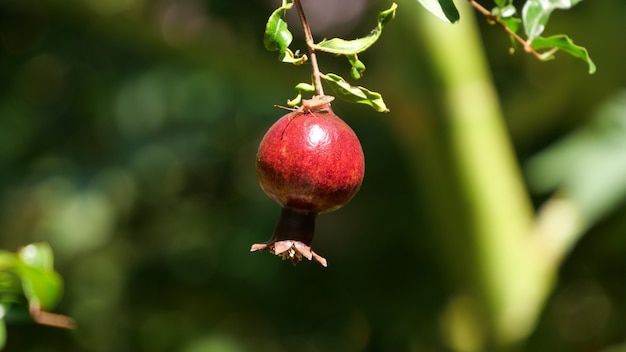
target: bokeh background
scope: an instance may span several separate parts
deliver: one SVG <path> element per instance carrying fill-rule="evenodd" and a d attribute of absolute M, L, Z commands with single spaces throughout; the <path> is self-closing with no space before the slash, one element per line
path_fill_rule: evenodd
<path fill-rule="evenodd" d="M 436 124 L 439 106 L 437 85 L 422 40 L 413 25 L 421 8 L 416 1 L 400 1 L 396 19 L 387 26 L 380 42 L 360 57 L 369 68 L 360 84 L 383 94 L 391 112 L 386 114 L 339 101 L 332 106 L 358 133 L 366 156 L 367 172 L 361 191 L 344 209 L 319 217 L 314 248 L 329 260 L 328 269 L 306 261 L 295 267 L 266 253 L 248 253 L 251 243 L 269 240 L 280 209 L 258 187 L 254 167 L 256 148 L 265 130 L 285 112 L 272 106 L 294 96 L 293 85 L 310 79 L 309 68 L 282 64 L 261 46 L 264 25 L 278 1 L 158 0 L 0 0 L 0 248 L 12 250 L 34 241 L 49 241 L 55 253 L 55 264 L 65 281 L 64 297 L 56 311 L 76 318 L 78 329 L 68 331 L 24 323 L 9 325 L 7 351 L 171 351 L 196 352 L 283 351 L 448 351 L 442 332 L 443 312 L 453 287 L 438 241 L 441 221 L 455 222 L 454 215 L 435 210 L 426 172 L 429 163 L 416 164 L 410 145 L 400 135 L 403 127 L 434 134 L 422 127 L 427 119 Z M 598 109 L 615 100 L 619 118 L 603 126 L 626 139 L 626 109 L 623 103 L 626 85 L 625 1 L 586 1 L 569 11 L 555 12 L 548 29 L 553 33 L 566 33 L 588 49 L 599 70 L 590 76 L 584 63 L 560 53 L 556 60 L 542 63 L 520 51 L 510 56 L 508 38 L 499 28 L 478 20 L 484 49 L 520 166 L 524 171 L 532 157 L 563 138 L 594 125 Z M 618 199 L 605 211 L 568 256 L 559 271 L 559 280 L 524 348 L 529 351 L 597 351 L 626 342 L 626 203 Z M 364 35 L 374 26 L 376 15 L 391 4 L 383 1 L 318 1 L 305 3 L 315 38 L 335 36 L 350 38 Z M 349 77 L 347 63 L 341 58 L 322 56 L 322 69 Z M 295 48 L 303 48 L 299 23 L 292 22 Z M 537 207 L 550 193 L 540 188 L 531 194 Z"/>

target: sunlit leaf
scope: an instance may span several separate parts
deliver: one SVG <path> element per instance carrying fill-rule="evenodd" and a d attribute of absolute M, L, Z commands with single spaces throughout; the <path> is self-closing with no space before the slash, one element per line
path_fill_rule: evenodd
<path fill-rule="evenodd" d="M 340 38 L 333 38 L 329 40 L 323 40 L 319 43 L 315 44 L 314 47 L 317 50 L 340 55 L 353 55 L 364 51 L 374 44 L 380 36 L 384 27 L 384 24 L 394 18 L 397 4 L 393 3 L 389 9 L 380 13 L 378 17 L 378 24 L 367 36 L 352 40 L 347 40 Z"/>
<path fill-rule="evenodd" d="M 269 18 L 265 30 L 263 41 L 265 48 L 270 51 L 279 51 L 279 58 L 282 62 L 291 63 L 297 65 L 301 64 L 307 61 L 307 57 L 305 55 L 301 56 L 297 56 L 288 48 L 293 39 L 293 34 L 288 30 L 288 25 L 284 17 L 287 10 L 291 9 L 293 5 L 293 0 L 283 0 L 282 6 L 274 11 Z"/>
<path fill-rule="evenodd" d="M 552 12 L 556 9 L 568 9 L 583 0 L 527 0 L 522 9 L 522 18 L 527 36 L 530 41 L 542 34 L 546 26 Z"/>
<path fill-rule="evenodd" d="M 53 264 L 53 255 L 52 250 L 47 243 L 34 243 L 21 248 L 18 252 L 19 263 L 15 267 L 17 273 L 21 280 L 23 292 L 29 302 L 35 300 L 40 304 L 42 308 L 49 308 L 56 304 L 61 295 L 63 283 L 58 273 L 54 271 Z"/>
<path fill-rule="evenodd" d="M 315 86 L 309 83 L 303 83 L 303 82 L 296 85 L 295 88 L 297 95 L 294 99 L 291 99 L 287 101 L 287 106 L 292 107 L 296 106 L 300 104 L 302 100 L 303 93 L 311 93 L 315 92 Z"/>
<path fill-rule="evenodd" d="M 315 91 L 315 86 L 309 83 L 303 83 L 301 82 L 295 86 L 295 90 L 298 92 L 305 93 L 311 93 Z"/>
<path fill-rule="evenodd" d="M 292 3 L 288 1 L 283 1 L 283 5 L 272 13 L 267 22 L 263 41 L 266 49 L 270 51 L 283 51 L 288 48 L 293 39 L 293 36 L 289 30 L 288 25 L 284 18 L 286 11 L 292 7 Z"/>
<path fill-rule="evenodd" d="M 516 7 L 511 4 L 501 7 L 500 13 L 500 17 L 503 18 L 509 18 L 517 13 L 517 11 Z"/>
<path fill-rule="evenodd" d="M 459 13 L 453 1 L 454 0 L 418 0 L 419 3 L 430 12 L 437 17 L 442 20 L 449 23 L 454 23 L 458 21 L 460 17 Z"/>
<path fill-rule="evenodd" d="M 29 302 L 34 300 L 39 303 L 42 308 L 48 309 L 54 306 L 61 297 L 63 286 L 62 280 L 58 273 L 54 271 L 49 271 L 23 264 L 18 266 L 18 272 L 20 277 L 21 277 L 24 294 Z"/>
<path fill-rule="evenodd" d="M 330 85 L 336 96 L 340 97 L 340 98 L 353 103 L 358 103 L 368 105 L 370 106 L 379 112 L 389 112 L 380 94 L 369 90 L 360 86 L 352 86 L 341 77 L 335 74 L 330 73 L 321 76 Z"/>
<path fill-rule="evenodd" d="M 550 48 L 557 48 L 577 58 L 584 60 L 588 65 L 590 74 L 593 74 L 596 70 L 596 66 L 589 56 L 588 52 L 584 47 L 576 45 L 573 42 L 567 35 L 557 35 L 545 38 L 543 37 L 538 37 L 533 40 L 531 46 L 534 50 Z M 553 55 L 549 52 L 544 59 L 547 60 L 551 59 Z"/>

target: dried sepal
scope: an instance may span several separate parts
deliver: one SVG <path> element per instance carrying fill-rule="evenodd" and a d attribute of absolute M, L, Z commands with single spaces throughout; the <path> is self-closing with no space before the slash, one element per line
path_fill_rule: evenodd
<path fill-rule="evenodd" d="M 309 260 L 314 260 L 321 264 L 322 266 L 327 267 L 327 260 L 323 257 L 316 253 L 307 245 L 299 241 L 293 240 L 283 240 L 267 243 L 253 244 L 251 248 L 251 252 L 262 250 L 266 250 L 280 257 L 284 260 L 290 259 L 294 265 L 295 265 L 301 261 L 303 257 Z"/>

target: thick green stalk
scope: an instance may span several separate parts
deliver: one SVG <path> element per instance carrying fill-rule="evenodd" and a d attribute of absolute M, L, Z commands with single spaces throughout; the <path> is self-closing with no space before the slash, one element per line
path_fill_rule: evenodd
<path fill-rule="evenodd" d="M 461 233 L 452 234 L 453 239 L 447 239 L 446 243 L 453 243 L 464 251 L 463 257 L 454 261 L 458 271 L 469 270 L 471 274 L 467 282 L 459 283 L 460 292 L 468 295 L 478 308 L 460 318 L 470 324 L 481 320 L 485 321 L 485 336 L 482 340 L 492 349 L 507 346 L 526 336 L 533 327 L 551 284 L 554 266 L 547 267 L 545 262 L 536 257 L 529 240 L 533 224 L 533 210 L 525 189 L 498 102 L 498 98 L 489 75 L 472 10 L 460 1 L 461 23 L 452 25 L 441 22 L 426 11 L 419 11 L 417 29 L 424 40 L 436 78 L 441 84 L 445 139 L 449 142 L 448 148 L 453 177 L 459 188 L 457 211 L 466 222 L 466 229 Z M 476 345 L 478 349 L 487 347 Z"/>

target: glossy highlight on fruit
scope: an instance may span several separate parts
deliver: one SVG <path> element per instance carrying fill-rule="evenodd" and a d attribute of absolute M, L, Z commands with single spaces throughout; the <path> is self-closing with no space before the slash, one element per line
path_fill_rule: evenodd
<path fill-rule="evenodd" d="M 250 251 L 267 250 L 286 259 L 290 259 L 295 264 L 303 258 L 314 259 L 323 265 L 327 265 L 326 260 L 311 250 L 310 246 L 313 239 L 315 222 L 317 214 L 336 210 L 347 204 L 360 188 L 364 175 L 364 155 L 359 141 L 353 130 L 331 110 L 330 105 L 315 106 L 310 103 L 307 110 L 301 108 L 285 115 L 270 127 L 260 144 L 257 155 L 256 168 L 259 183 L 267 195 L 281 205 L 282 211 L 272 237 L 268 242 L 253 245 Z"/>

